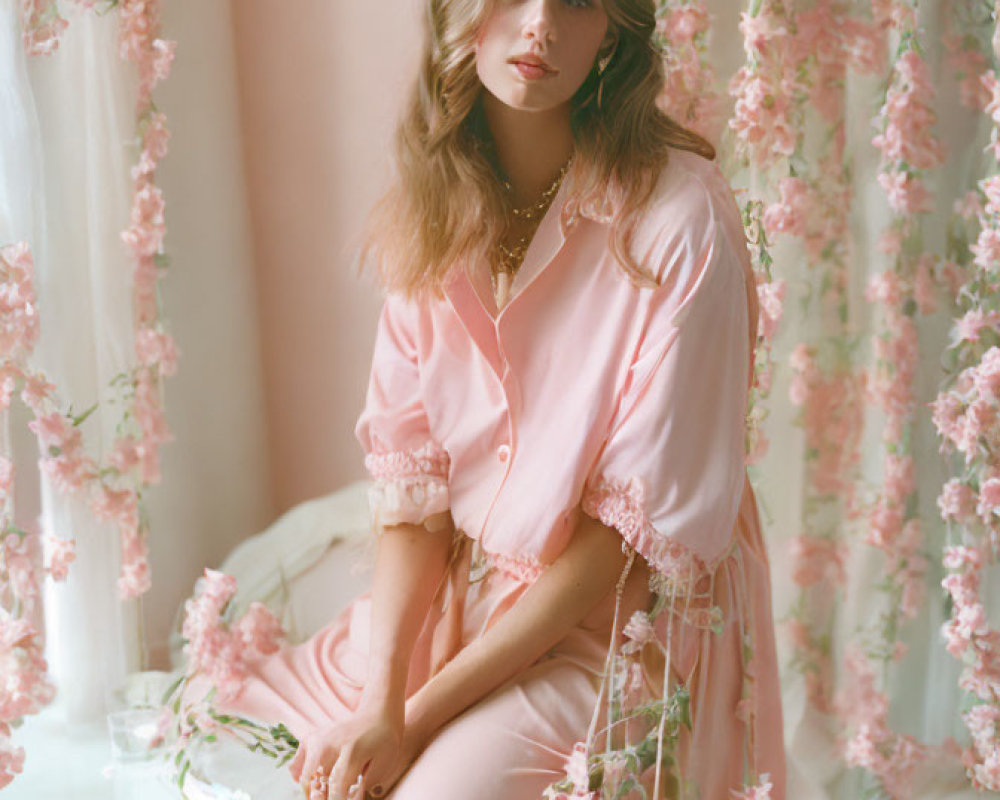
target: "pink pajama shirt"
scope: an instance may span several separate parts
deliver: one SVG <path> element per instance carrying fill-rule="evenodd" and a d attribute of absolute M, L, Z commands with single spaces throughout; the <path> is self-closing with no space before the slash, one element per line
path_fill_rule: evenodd
<path fill-rule="evenodd" d="M 388 293 L 379 318 L 367 399 L 355 429 L 372 479 L 370 497 L 374 528 L 449 512 L 460 534 L 453 564 L 418 641 L 407 686 L 410 693 L 510 608 L 566 547 L 582 513 L 611 525 L 659 577 L 672 599 L 653 627 L 669 645 L 670 675 L 690 692 L 691 725 L 676 743 L 680 784 L 663 782 L 674 795 L 726 800 L 750 778 L 769 774 L 775 800 L 784 799 L 785 766 L 768 560 L 745 460 L 745 424 L 758 317 L 757 294 L 738 208 L 718 165 L 689 152 L 673 151 L 632 241 L 633 256 L 659 280 L 656 288 L 638 288 L 622 273 L 608 244 L 609 221 L 568 212 L 569 175 L 541 221 L 503 309 L 497 312 L 485 263 L 455 268 L 443 297 L 410 300 Z M 535 800 L 551 782 L 562 779 L 574 744 L 586 740 L 611 639 L 614 593 L 544 657 L 443 727 L 392 793 L 397 800 Z M 347 717 L 355 706 L 365 677 L 371 601 L 366 593 L 308 640 L 257 660 L 243 694 L 222 709 L 302 731 L 309 725 Z M 663 651 L 651 642 L 638 652 L 645 690 L 652 696 L 663 689 Z"/>

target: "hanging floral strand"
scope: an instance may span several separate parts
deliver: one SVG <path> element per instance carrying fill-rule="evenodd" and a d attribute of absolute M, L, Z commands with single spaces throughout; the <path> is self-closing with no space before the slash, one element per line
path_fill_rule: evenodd
<path fill-rule="evenodd" d="M 81 427 L 97 405 L 80 412 L 66 410 L 55 385 L 29 366 L 40 319 L 33 290 L 33 262 L 28 244 L 20 242 L 0 248 L 0 408 L 6 417 L 12 396 L 17 392 L 34 417 L 28 424 L 39 440 L 41 470 L 62 494 L 83 496 L 97 519 L 115 522 L 121 537 L 122 567 L 118 587 L 121 598 L 137 597 L 150 588 L 147 541 L 148 523 L 142 509 L 141 490 L 159 480 L 158 446 L 169 440 L 160 402 L 162 378 L 176 371 L 176 348 L 163 326 L 156 294 L 158 279 L 167 262 L 161 251 L 164 232 L 162 196 L 153 181 L 156 166 L 165 154 L 168 132 L 151 98 L 152 88 L 169 74 L 175 43 L 159 39 L 159 1 L 150 0 L 108 0 L 98 10 L 96 0 L 78 0 L 80 7 L 100 13 L 118 9 L 120 56 L 137 64 L 139 75 L 137 118 L 139 159 L 132 171 L 134 186 L 132 223 L 121 237 L 136 259 L 133 296 L 137 366 L 113 379 L 109 389 L 128 401 L 112 451 L 103 465 L 87 454 Z M 0 454 L 0 654 L 8 680 L 0 690 L 0 787 L 9 784 L 23 767 L 25 752 L 11 743 L 11 732 L 25 716 L 40 712 L 54 697 L 55 689 L 47 673 L 41 635 L 30 620 L 44 575 L 63 581 L 74 555 L 74 539 L 47 537 L 48 564 L 41 570 L 37 564 L 42 549 L 37 533 L 20 528 L 13 522 L 13 465 L 8 451 Z M 22 39 L 28 56 L 54 53 L 67 23 L 54 0 L 22 0 Z"/>
<path fill-rule="evenodd" d="M 722 132 L 724 118 L 720 95 L 716 88 L 717 76 L 708 56 L 708 41 L 711 19 L 703 0 L 661 0 L 657 7 L 657 27 L 654 39 L 664 54 L 665 83 L 659 102 L 664 111 L 680 124 L 698 133 L 717 145 Z"/>
<path fill-rule="evenodd" d="M 994 160 L 993 173 L 978 183 L 978 191 L 957 204 L 959 213 L 978 219 L 979 239 L 966 250 L 957 246 L 956 261 L 972 261 L 965 282 L 957 288 L 957 301 L 963 314 L 955 319 L 946 356 L 950 375 L 933 404 L 933 420 L 942 441 L 941 450 L 955 455 L 956 475 L 945 483 L 936 502 L 947 527 L 948 542 L 943 557 L 948 618 L 942 629 L 948 652 L 963 663 L 959 684 L 970 700 L 962 717 L 971 737 L 961 756 L 971 784 L 982 791 L 1000 791 L 1000 631 L 990 625 L 984 605 L 984 570 L 1000 561 L 1000 277 L 1000 176 L 995 167 L 1000 158 L 1000 79 L 995 68 L 1000 58 L 1000 15 L 994 7 L 992 16 L 993 50 L 992 68 L 981 76 L 985 98 L 984 109 L 993 122 L 988 149 Z M 967 56 L 962 59 L 974 68 L 979 62 Z M 978 102 L 979 96 L 970 90 L 967 94 Z M 960 242 L 964 237 L 955 235 L 952 242 Z"/>
<path fill-rule="evenodd" d="M 892 259 L 892 267 L 870 279 L 866 299 L 881 306 L 884 329 L 874 337 L 875 367 L 868 388 L 868 402 L 883 412 L 885 423 L 882 438 L 885 446 L 882 483 L 869 503 L 859 505 L 866 544 L 884 553 L 884 579 L 877 586 L 886 598 L 879 618 L 847 650 L 845 668 L 850 677 L 836 701 L 846 727 L 845 758 L 848 765 L 861 767 L 880 795 L 896 800 L 912 796 L 914 769 L 931 755 L 931 748 L 912 737 L 895 732 L 888 725 L 889 701 L 887 689 L 891 666 L 903 659 L 907 650 L 900 637 L 903 622 L 916 616 L 923 600 L 927 561 L 922 523 L 916 509 L 915 467 L 910 442 L 917 400 L 915 382 L 918 359 L 916 313 L 932 313 L 937 306 L 933 293 L 935 258 L 923 251 L 918 219 L 932 210 L 931 195 L 926 185 L 926 173 L 944 163 L 944 148 L 931 130 L 937 118 L 929 104 L 934 92 L 920 46 L 914 6 L 907 2 L 878 0 L 872 4 L 873 21 L 891 32 L 897 43 L 883 104 L 875 121 L 878 132 L 872 143 L 882 154 L 878 178 L 894 216 L 878 247 Z"/>
<path fill-rule="evenodd" d="M 802 410 L 796 422 L 804 428 L 806 472 L 803 531 L 793 538 L 790 559 L 797 593 L 783 622 L 790 639 L 791 668 L 802 675 L 808 704 L 820 714 L 833 713 L 833 667 L 831 650 L 836 599 L 846 583 L 845 550 L 840 519 L 853 505 L 853 475 L 860 458 L 864 372 L 855 369 L 853 356 L 859 343 L 848 326 L 848 216 L 851 200 L 850 175 L 845 152 L 846 83 L 848 67 L 859 73 L 885 70 L 886 49 L 876 27 L 851 13 L 850 3 L 820 0 L 811 9 L 798 13 L 796 42 L 807 63 L 811 109 L 823 131 L 816 155 L 796 160 L 791 174 L 779 181 L 780 198 L 765 210 L 764 221 L 770 235 L 784 234 L 801 240 L 807 268 L 801 279 L 807 283 L 807 294 L 802 299 L 802 318 L 819 323 L 812 342 L 804 341 L 794 347 L 788 360 L 792 373 L 790 400 Z"/>

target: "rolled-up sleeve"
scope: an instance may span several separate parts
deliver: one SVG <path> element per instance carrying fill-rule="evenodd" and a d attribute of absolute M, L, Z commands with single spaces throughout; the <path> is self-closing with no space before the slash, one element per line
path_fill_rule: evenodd
<path fill-rule="evenodd" d="M 449 524 L 448 453 L 432 436 L 422 396 L 416 335 L 417 303 L 390 292 L 385 298 L 378 322 L 365 405 L 355 425 L 355 435 L 363 449 L 365 466 L 371 478 L 369 499 L 373 528 L 379 534 L 386 526 L 402 523 L 422 524 L 429 530 L 437 530 Z"/>

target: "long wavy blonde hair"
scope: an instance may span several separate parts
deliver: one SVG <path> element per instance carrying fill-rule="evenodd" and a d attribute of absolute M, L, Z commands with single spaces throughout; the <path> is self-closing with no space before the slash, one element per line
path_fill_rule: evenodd
<path fill-rule="evenodd" d="M 395 138 L 398 179 L 374 207 L 364 227 L 359 271 L 373 254 L 382 286 L 410 297 L 427 290 L 439 296 L 452 267 L 468 259 L 490 258 L 503 238 L 507 216 L 506 202 L 481 101 L 483 88 L 475 67 L 476 34 L 497 0 L 428 0 L 424 20 L 424 43 L 421 66 Z M 636 264 L 629 253 L 634 226 L 673 148 L 692 151 L 712 160 L 716 153 L 710 142 L 673 121 L 656 103 L 664 83 L 662 54 L 653 39 L 656 22 L 654 0 L 601 0 L 618 40 L 605 70 L 600 100 L 597 104 L 598 75 L 596 64 L 571 100 L 571 126 L 577 152 L 566 180 L 572 181 L 566 208 L 587 215 L 587 208 L 613 209 L 609 246 L 626 275 L 640 285 L 650 286 L 654 279 Z"/>

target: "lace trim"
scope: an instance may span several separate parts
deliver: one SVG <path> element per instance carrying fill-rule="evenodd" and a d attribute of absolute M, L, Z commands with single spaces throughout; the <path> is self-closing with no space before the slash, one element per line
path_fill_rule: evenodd
<path fill-rule="evenodd" d="M 431 518 L 449 509 L 450 501 L 447 481 L 433 476 L 422 475 L 394 480 L 377 480 L 371 483 L 368 490 L 369 507 L 374 525 L 379 531 L 386 526 L 400 523 L 423 524 Z M 440 528 L 439 520 L 431 520 L 431 524 L 427 526 L 429 530 L 436 530 Z"/>
<path fill-rule="evenodd" d="M 482 550 L 486 560 L 506 574 L 524 583 L 534 583 L 545 569 L 545 565 L 533 556 L 518 556 Z"/>
<path fill-rule="evenodd" d="M 593 481 L 584 491 L 581 506 L 583 512 L 618 530 L 628 544 L 635 548 L 659 574 L 665 591 L 671 593 L 676 590 L 678 597 L 693 594 L 699 581 L 711 573 L 704 561 L 686 545 L 657 531 L 647 518 L 644 508 L 645 490 L 640 478 L 633 477 L 626 481 L 604 478 Z"/>
<path fill-rule="evenodd" d="M 396 479 L 408 477 L 425 476 L 447 477 L 450 461 L 448 452 L 432 441 L 429 441 L 417 449 L 380 452 L 372 452 L 366 455 L 364 460 L 365 466 L 372 477 L 377 480 Z"/>

